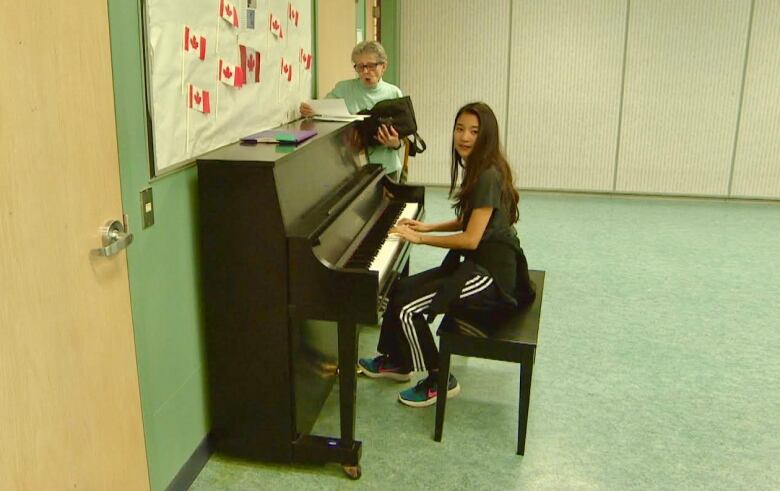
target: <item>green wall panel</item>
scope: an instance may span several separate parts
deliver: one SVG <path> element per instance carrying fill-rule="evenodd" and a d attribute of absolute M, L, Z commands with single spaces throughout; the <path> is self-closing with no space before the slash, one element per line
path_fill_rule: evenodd
<path fill-rule="evenodd" d="M 109 0 L 109 13 L 118 146 L 123 207 L 135 239 L 127 251 L 134 330 L 150 482 L 152 490 L 163 490 L 168 486 L 209 431 L 203 334 L 202 302 L 200 296 L 200 279 L 197 221 L 197 169 L 191 166 L 151 181 L 145 105 L 143 59 L 141 31 L 141 7 L 139 1 Z M 140 192 L 149 186 L 153 191 L 155 225 L 142 230 Z M 395 43 L 391 43 L 391 61 L 395 56 Z M 397 84 L 397 74 L 387 80 Z M 383 26 L 395 17 L 383 20 Z M 385 32 L 394 31 L 394 27 L 387 27 Z"/>
<path fill-rule="evenodd" d="M 190 167 L 151 182 L 144 95 L 144 82 L 140 20 L 140 4 L 136 1 L 109 0 L 109 7 L 122 199 L 135 240 L 127 252 L 140 388 L 151 488 L 155 490 L 165 489 L 208 432 L 204 367 L 201 338 L 202 328 L 197 229 L 196 168 Z M 142 231 L 140 191 L 148 187 L 153 188 L 155 224 Z"/>
<path fill-rule="evenodd" d="M 400 41 L 398 21 L 400 10 L 399 0 L 382 0 L 381 7 L 380 23 L 381 27 L 381 43 L 385 49 L 388 56 L 389 62 L 387 69 L 383 77 L 384 80 L 398 86 L 400 81 L 399 59 L 400 53 Z"/>

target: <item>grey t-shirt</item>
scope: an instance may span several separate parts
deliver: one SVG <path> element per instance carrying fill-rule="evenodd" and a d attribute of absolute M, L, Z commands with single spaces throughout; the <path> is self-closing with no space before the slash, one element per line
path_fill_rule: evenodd
<path fill-rule="evenodd" d="M 480 268 L 488 272 L 494 279 L 503 292 L 510 295 L 514 292 L 516 281 L 517 253 L 521 250 L 516 230 L 510 223 L 509 212 L 502 200 L 500 171 L 493 166 L 482 172 L 474 189 L 473 200 L 473 209 L 488 207 L 494 208 L 490 219 L 477 249 L 469 254 Z"/>
<path fill-rule="evenodd" d="M 516 231 L 509 221 L 509 214 L 501 199 L 501 176 L 499 171 L 495 167 L 491 167 L 482 172 L 474 189 L 473 200 L 473 209 L 488 207 L 494 208 L 493 212 L 480 242 L 491 241 L 495 241 L 504 242 L 510 245 L 514 245 L 516 240 Z"/>

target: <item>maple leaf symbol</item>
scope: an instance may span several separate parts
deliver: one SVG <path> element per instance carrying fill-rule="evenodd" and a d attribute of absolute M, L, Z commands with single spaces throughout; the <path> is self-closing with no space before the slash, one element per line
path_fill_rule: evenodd
<path fill-rule="evenodd" d="M 196 92 L 193 97 L 196 104 L 200 104 L 201 102 L 201 97 L 199 92 Z"/>
<path fill-rule="evenodd" d="M 230 68 L 231 67 L 225 67 L 223 70 L 223 75 L 227 78 L 231 78 L 233 74 Z"/>
<path fill-rule="evenodd" d="M 195 49 L 197 49 L 199 44 L 196 36 L 193 35 L 191 38 L 190 43 L 191 46 Z"/>

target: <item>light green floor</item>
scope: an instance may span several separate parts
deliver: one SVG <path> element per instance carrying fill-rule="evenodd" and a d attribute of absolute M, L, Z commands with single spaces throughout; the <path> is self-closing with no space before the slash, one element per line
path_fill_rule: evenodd
<path fill-rule="evenodd" d="M 462 394 L 449 402 L 442 443 L 432 441 L 434 409 L 409 409 L 396 402 L 397 391 L 407 385 L 359 378 L 356 435 L 363 443 L 363 479 L 349 482 L 337 466 L 280 466 L 240 463 L 213 456 L 192 488 L 198 490 L 301 489 L 612 489 L 780 489 L 780 205 L 742 202 L 598 197 L 525 193 L 521 199 L 521 239 L 532 269 L 547 270 L 541 327 L 532 388 L 526 456 L 515 456 L 519 373 L 515 364 L 454 357 L 453 370 L 462 384 Z M 444 190 L 430 188 L 427 194 L 428 219 L 436 220 L 451 217 Z M 338 433 L 338 406 L 335 392 L 326 404 L 315 432 L 330 434 Z M 412 272 L 436 265 L 444 253 L 418 245 L 412 252 Z M 361 357 L 374 354 L 377 328 L 365 328 L 361 334 Z"/>

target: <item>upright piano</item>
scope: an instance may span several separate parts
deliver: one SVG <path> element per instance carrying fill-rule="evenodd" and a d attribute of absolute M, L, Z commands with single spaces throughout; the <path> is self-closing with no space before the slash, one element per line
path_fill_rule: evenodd
<path fill-rule="evenodd" d="M 367 163 L 357 133 L 350 124 L 301 120 L 276 129 L 284 130 L 315 129 L 319 134 L 298 146 L 236 143 L 205 155 L 197 160 L 203 301 L 205 306 L 205 340 L 212 442 L 218 452 L 242 458 L 284 462 L 339 462 L 351 478 L 360 477 L 361 442 L 355 440 L 355 402 L 358 325 L 376 325 L 390 287 L 408 264 L 409 243 L 388 237 L 388 230 L 400 216 L 421 219 L 424 212 L 424 187 L 399 185 L 386 178 L 380 165 Z M 314 423 L 337 378 L 339 385 L 340 436 L 312 435 Z"/>

